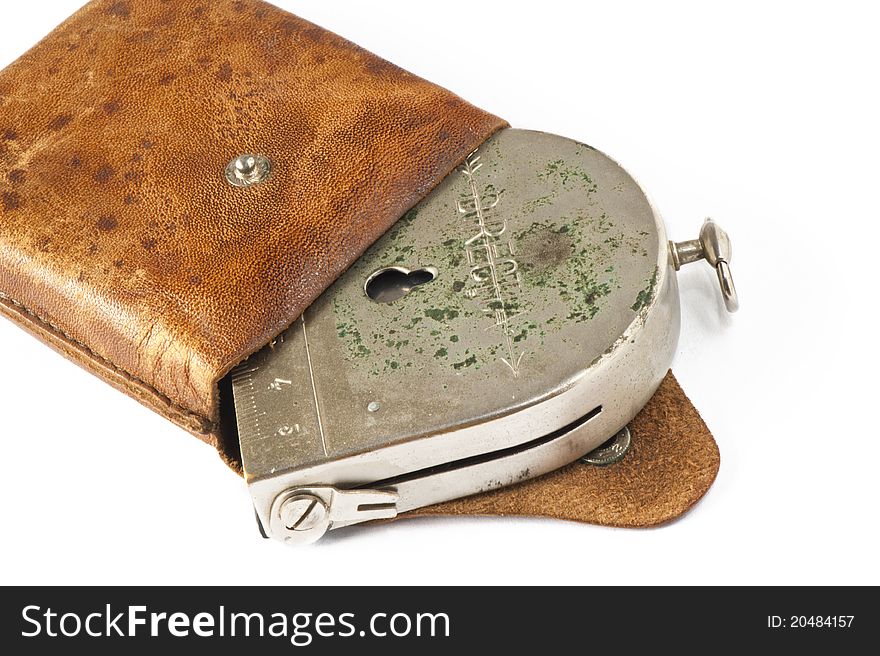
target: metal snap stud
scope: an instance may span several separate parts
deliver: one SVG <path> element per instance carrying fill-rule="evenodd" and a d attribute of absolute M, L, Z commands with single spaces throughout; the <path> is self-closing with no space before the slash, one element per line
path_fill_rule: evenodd
<path fill-rule="evenodd" d="M 260 183 L 266 180 L 269 176 L 271 172 L 271 161 L 266 157 L 261 155 L 249 154 L 242 154 L 230 162 L 227 166 L 225 172 L 228 182 L 234 186 L 239 187 L 249 187 Z"/>
<path fill-rule="evenodd" d="M 613 464 L 621 460 L 629 450 L 632 444 L 631 435 L 628 427 L 624 427 L 613 437 L 580 459 L 580 462 L 596 466 L 605 466 Z"/>

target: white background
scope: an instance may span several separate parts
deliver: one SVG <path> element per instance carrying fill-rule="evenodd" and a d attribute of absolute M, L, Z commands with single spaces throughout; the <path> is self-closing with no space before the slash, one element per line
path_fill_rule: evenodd
<path fill-rule="evenodd" d="M 312 547 L 295 550 L 259 538 L 244 485 L 209 448 L 58 356 L 10 323 L 0 321 L 0 531 L 0 583 L 210 584 L 457 583 L 880 583 L 878 523 L 880 440 L 877 393 L 880 214 L 877 195 L 880 128 L 878 18 L 868 3 L 748 2 L 727 3 L 581 2 L 348 2 L 315 0 L 276 2 L 524 127 L 563 134 L 597 146 L 628 167 L 652 197 L 676 240 L 693 238 L 706 214 L 721 222 L 734 240 L 734 269 L 743 309 L 731 319 L 722 312 L 709 266 L 695 265 L 681 272 L 683 331 L 673 369 L 721 444 L 722 468 L 713 490 L 685 519 L 656 530 L 619 530 L 545 520 L 495 519 L 419 520 L 341 532 Z M 82 3 L 54 1 L 4 3 L 0 33 L 0 67 L 10 63 Z"/>

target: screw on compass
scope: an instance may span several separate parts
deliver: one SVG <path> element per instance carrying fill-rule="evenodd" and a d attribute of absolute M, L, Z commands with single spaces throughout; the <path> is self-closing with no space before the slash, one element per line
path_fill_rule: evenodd
<path fill-rule="evenodd" d="M 329 509 L 322 499 L 310 494 L 295 494 L 280 501 L 277 505 L 273 519 L 273 530 L 284 542 L 307 543 L 317 540 L 328 530 L 330 523 Z"/>

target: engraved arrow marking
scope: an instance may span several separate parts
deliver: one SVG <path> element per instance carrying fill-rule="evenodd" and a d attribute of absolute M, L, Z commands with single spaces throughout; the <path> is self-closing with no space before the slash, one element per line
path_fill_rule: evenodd
<path fill-rule="evenodd" d="M 489 307 L 495 318 L 494 328 L 501 328 L 508 357 L 500 359 L 510 368 L 515 378 L 519 376 L 521 364 L 525 351 L 517 353 L 513 340 L 515 334 L 510 320 L 521 313 L 509 317 L 499 271 L 500 262 L 508 266 L 507 276 L 514 275 L 516 287 L 520 289 L 520 281 L 517 264 L 512 258 L 499 258 L 498 240 L 507 230 L 507 220 L 502 215 L 500 227 L 494 227 L 494 232 L 487 223 L 487 212 L 495 208 L 499 201 L 499 194 L 490 188 L 485 198 L 480 192 L 474 175 L 482 168 L 481 157 L 473 153 L 464 163 L 461 170 L 468 182 L 471 194 L 466 202 L 458 201 L 458 212 L 468 217 L 475 218 L 480 232 L 466 242 L 466 247 L 476 246 L 485 261 L 481 260 L 478 266 L 474 266 L 473 254 L 469 251 L 469 261 L 472 265 L 471 277 L 479 282 L 487 282 L 491 285 Z M 478 276 L 477 272 L 488 268 L 488 276 Z M 511 241 L 508 246 L 511 256 L 516 252 Z M 476 291 L 471 291 L 470 297 L 476 297 Z"/>

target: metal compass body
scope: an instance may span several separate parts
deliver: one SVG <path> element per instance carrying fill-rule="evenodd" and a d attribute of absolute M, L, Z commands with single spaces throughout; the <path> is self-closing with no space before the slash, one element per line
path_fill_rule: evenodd
<path fill-rule="evenodd" d="M 509 129 L 497 133 L 375 244 L 272 345 L 248 360 L 232 376 L 243 463 L 260 521 L 270 535 L 291 542 L 309 542 L 328 530 L 507 485 L 551 471 L 583 456 L 617 434 L 650 399 L 669 367 L 679 334 L 679 302 L 675 271 L 684 263 L 705 257 L 717 270 L 729 309 L 737 303 L 729 272 L 729 241 L 713 222 L 705 225 L 700 239 L 669 247 L 663 224 L 639 186 L 616 162 L 587 145 L 549 134 Z"/>

